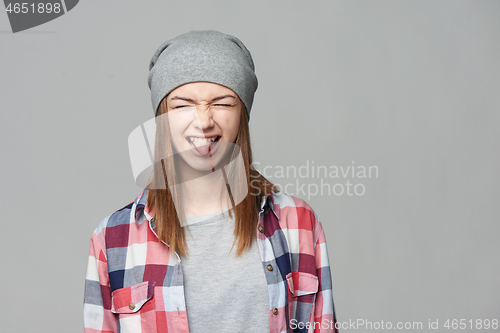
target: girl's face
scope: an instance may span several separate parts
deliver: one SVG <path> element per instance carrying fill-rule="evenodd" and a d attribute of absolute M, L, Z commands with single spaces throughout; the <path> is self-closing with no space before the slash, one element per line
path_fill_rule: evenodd
<path fill-rule="evenodd" d="M 167 113 L 174 152 L 180 154 L 183 160 L 193 168 L 199 170 L 209 170 L 220 162 L 235 142 L 237 137 L 242 109 L 242 103 L 238 96 L 231 89 L 218 84 L 206 82 L 195 82 L 183 85 L 171 91 L 167 97 Z"/>

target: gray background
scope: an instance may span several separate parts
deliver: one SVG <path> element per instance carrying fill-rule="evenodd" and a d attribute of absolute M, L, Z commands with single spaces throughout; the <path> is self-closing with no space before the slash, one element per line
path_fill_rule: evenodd
<path fill-rule="evenodd" d="M 362 180 L 367 192 L 362 196 L 330 195 L 303 197 L 315 209 L 326 230 L 333 276 L 335 305 L 339 322 L 362 319 L 374 322 L 422 321 L 426 330 L 428 320 L 465 319 L 500 319 L 499 198 L 500 15 L 500 1 L 97 1 L 81 1 L 69 14 L 23 33 L 11 34 L 6 12 L 0 14 L 1 201 L 2 225 L 0 240 L 2 255 L 0 318 L 1 332 L 82 332 L 82 299 L 90 235 L 101 219 L 132 201 L 141 190 L 133 182 L 126 139 L 133 129 L 153 116 L 146 76 L 150 58 L 158 46 L 167 39 L 194 29 L 213 29 L 238 36 L 252 52 L 260 84 L 250 120 L 255 159 L 262 166 L 302 166 L 309 160 L 324 166 L 377 165 L 380 177 Z M 271 178 L 281 185 L 295 180 Z M 303 179 L 307 183 L 318 183 L 318 179 Z M 332 184 L 346 179 L 326 179 Z"/>

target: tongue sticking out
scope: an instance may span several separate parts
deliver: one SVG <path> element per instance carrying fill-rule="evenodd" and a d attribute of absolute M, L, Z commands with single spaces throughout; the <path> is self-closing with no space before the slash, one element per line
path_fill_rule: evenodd
<path fill-rule="evenodd" d="M 209 151 L 209 148 L 211 143 L 207 142 L 192 142 L 192 144 L 196 150 L 197 150 L 200 155 L 205 156 L 203 155 L 208 155 Z"/>

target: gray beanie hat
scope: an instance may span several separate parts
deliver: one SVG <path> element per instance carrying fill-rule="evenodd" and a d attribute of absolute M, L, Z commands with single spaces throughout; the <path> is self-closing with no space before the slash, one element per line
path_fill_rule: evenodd
<path fill-rule="evenodd" d="M 151 60 L 149 66 L 148 85 L 151 91 L 151 97 L 153 109 L 156 117 L 160 102 L 171 91 L 184 84 L 194 82 L 208 82 L 220 84 L 234 91 L 242 101 L 245 106 L 249 118 L 255 92 L 258 84 L 253 61 L 250 52 L 240 40 L 233 36 L 210 30 L 211 31 L 191 31 L 164 42 L 156 51 Z"/>

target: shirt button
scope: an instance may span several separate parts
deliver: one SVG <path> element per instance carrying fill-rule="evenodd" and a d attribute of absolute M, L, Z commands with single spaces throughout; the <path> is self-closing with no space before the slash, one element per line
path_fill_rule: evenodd
<path fill-rule="evenodd" d="M 258 232 L 264 233 L 264 227 L 263 226 L 259 226 L 258 230 L 260 231 Z"/>
<path fill-rule="evenodd" d="M 278 314 L 278 309 L 276 308 L 273 309 L 273 314 L 276 315 Z"/>
<path fill-rule="evenodd" d="M 274 270 L 273 269 L 273 266 L 270 264 L 267 265 L 267 270 L 270 271 Z"/>
<path fill-rule="evenodd" d="M 131 302 L 129 305 L 129 309 L 132 310 L 136 309 L 135 308 L 135 304 Z"/>

